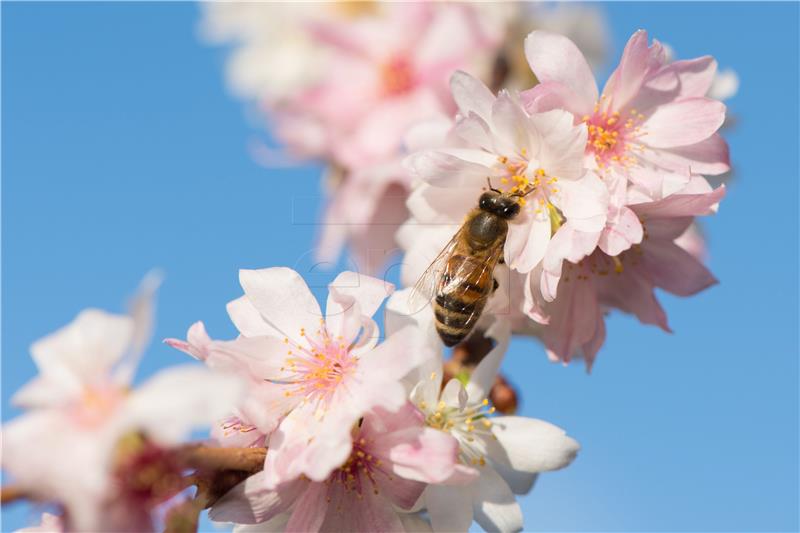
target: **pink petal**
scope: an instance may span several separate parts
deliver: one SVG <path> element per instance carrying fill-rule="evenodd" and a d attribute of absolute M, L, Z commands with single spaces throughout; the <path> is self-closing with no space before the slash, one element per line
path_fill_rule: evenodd
<path fill-rule="evenodd" d="M 648 39 L 647 32 L 643 30 L 638 30 L 630 38 L 623 52 L 619 65 L 609 80 L 609 83 L 603 92 L 610 98 L 610 108 L 621 111 L 638 93 L 649 70 L 651 54 L 647 44 Z"/>
<path fill-rule="evenodd" d="M 620 210 L 616 219 L 606 227 L 602 233 L 598 242 L 600 249 L 608 255 L 613 257 L 628 249 L 634 244 L 638 244 L 643 239 L 643 227 L 638 217 L 630 208 L 623 206 Z"/>
<path fill-rule="evenodd" d="M 328 492 L 328 485 L 321 483 L 309 483 L 304 493 L 296 500 L 296 504 L 293 510 L 285 531 L 287 532 L 306 533 L 315 532 L 320 530 L 328 512 L 332 511 L 330 505 L 327 501 Z"/>
<path fill-rule="evenodd" d="M 258 311 L 253 305 L 247 296 L 242 296 L 226 304 L 226 307 L 229 317 L 234 324 L 241 335 L 248 337 L 255 337 L 269 335 L 276 335 L 275 329 L 266 323 Z"/>
<path fill-rule="evenodd" d="M 329 286 L 329 295 L 326 308 L 326 326 L 330 334 L 334 336 L 341 336 L 347 344 L 355 340 L 362 326 L 362 316 L 367 317 L 373 316 L 382 303 L 395 290 L 392 284 L 379 279 L 353 272 L 342 272 Z"/>
<path fill-rule="evenodd" d="M 680 296 L 691 296 L 717 283 L 716 279 L 710 271 L 691 254 L 672 242 L 666 242 L 648 246 L 645 250 L 644 259 L 649 277 L 655 285 L 673 294 Z"/>
<path fill-rule="evenodd" d="M 533 87 L 520 93 L 520 99 L 525 110 L 531 114 L 544 112 L 556 109 L 563 109 L 568 111 L 574 115 L 580 117 L 586 114 L 584 109 L 579 99 L 571 89 L 562 83 L 555 81 L 548 81 L 546 82 L 541 82 Z"/>
<path fill-rule="evenodd" d="M 509 233 L 510 243 L 507 243 L 506 254 L 506 260 L 510 267 L 522 273 L 530 272 L 543 258 L 550 240 L 551 226 L 549 216 L 544 212 L 539 215 L 534 215 L 530 223 L 526 224 L 510 224 Z M 522 249 L 515 254 L 512 247 L 523 245 Z"/>
<path fill-rule="evenodd" d="M 360 532 L 393 533 L 403 531 L 403 526 L 396 511 L 392 507 L 389 501 L 380 494 L 375 494 L 369 486 L 361 492 L 362 499 L 357 498 L 354 491 L 346 491 L 339 482 L 331 485 L 328 494 L 330 501 L 327 505 L 327 511 L 325 520 L 320 529 L 327 532 Z"/>
<path fill-rule="evenodd" d="M 568 109 L 580 116 L 590 112 L 594 104 L 598 99 L 598 92 L 594 77 L 588 64 L 583 55 L 574 43 L 564 36 L 543 31 L 534 31 L 525 40 L 525 54 L 531 68 L 541 82 L 558 82 L 569 88 L 574 97 L 574 109 Z"/>
<path fill-rule="evenodd" d="M 491 173 L 490 167 L 496 163 L 496 158 L 485 152 L 473 150 L 432 151 L 418 152 L 409 156 L 404 162 L 412 173 L 421 179 L 439 187 L 480 187 Z M 470 156 L 470 160 L 464 159 Z"/>
<path fill-rule="evenodd" d="M 659 167 L 677 171 L 688 171 L 694 173 L 710 175 L 718 175 L 730 171 L 730 161 L 728 143 L 716 132 L 706 139 L 697 143 L 689 145 L 657 150 L 647 150 L 641 153 L 640 157 Z"/>
<path fill-rule="evenodd" d="M 705 96 L 711 86 L 715 76 L 717 68 L 717 62 L 710 56 L 705 56 L 694 59 L 675 61 L 668 66 L 678 75 L 681 84 L 680 95 L 681 98 L 701 97 Z"/>
<path fill-rule="evenodd" d="M 655 111 L 644 123 L 641 128 L 647 132 L 642 142 L 651 147 L 658 148 L 667 148 L 691 145 L 705 140 L 715 133 L 725 120 L 725 105 L 720 102 L 705 98 L 690 98 L 658 107 Z"/>
<path fill-rule="evenodd" d="M 603 278 L 598 284 L 599 299 L 603 304 L 618 308 L 623 311 L 634 315 L 644 324 L 656 325 L 670 333 L 665 312 L 657 300 L 653 291 L 654 285 L 640 273 L 642 269 L 635 269 L 634 273 L 627 270 L 632 268 L 628 265 L 625 271 L 619 275 L 610 275 Z"/>
<path fill-rule="evenodd" d="M 695 216 L 711 214 L 715 205 L 725 196 L 726 187 L 722 185 L 712 192 L 705 194 L 674 194 L 660 201 L 637 204 L 631 207 L 639 216 L 643 216 L 647 219 Z"/>
<path fill-rule="evenodd" d="M 209 518 L 215 521 L 243 524 L 254 524 L 266 521 L 281 513 L 288 511 L 298 498 L 308 487 L 308 481 L 298 480 L 281 485 L 278 489 L 271 491 L 264 488 L 264 473 L 260 472 L 249 477 L 229 491 L 213 505 L 209 511 Z"/>
<path fill-rule="evenodd" d="M 312 332 L 318 330 L 322 314 L 318 304 L 300 274 L 288 268 L 278 267 L 259 270 L 240 270 L 240 282 L 248 298 L 270 328 L 273 336 L 290 338 L 299 343 L 303 340 L 301 330 Z"/>
<path fill-rule="evenodd" d="M 450 85 L 453 97 L 462 115 L 467 117 L 472 111 L 486 122 L 491 118 L 491 109 L 495 98 L 491 91 L 478 79 L 462 71 L 456 71 L 451 78 Z"/>

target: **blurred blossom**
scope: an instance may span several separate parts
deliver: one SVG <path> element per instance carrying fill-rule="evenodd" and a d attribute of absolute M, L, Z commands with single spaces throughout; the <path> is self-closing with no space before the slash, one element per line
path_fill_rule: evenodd
<path fill-rule="evenodd" d="M 711 86 L 706 94 L 710 98 L 720 100 L 726 100 L 732 98 L 737 94 L 739 87 L 739 78 L 736 72 L 729 68 L 716 73 Z"/>
<path fill-rule="evenodd" d="M 154 506 L 181 489 L 171 485 L 172 493 L 152 492 L 154 485 L 142 485 L 138 476 L 126 475 L 126 465 L 145 459 L 141 452 L 147 449 L 149 467 L 170 470 L 162 450 L 179 442 L 193 429 L 211 423 L 232 407 L 240 391 L 238 380 L 195 366 L 174 367 L 162 370 L 139 387 L 132 387 L 133 372 L 150 333 L 153 313 L 153 295 L 158 281 L 151 277 L 146 279 L 128 315 L 117 315 L 94 309 L 82 311 L 72 323 L 33 344 L 31 352 L 40 374 L 14 395 L 13 402 L 28 409 L 26 413 L 5 424 L 3 428 L 3 467 L 13 478 L 16 485 L 44 500 L 57 502 L 65 508 L 69 530 L 97 531 L 118 529 L 148 531 L 154 528 L 150 512 Z"/>
<path fill-rule="evenodd" d="M 305 477 L 295 478 L 270 489 L 266 471 L 252 476 L 230 491 L 211 508 L 210 517 L 214 520 L 248 524 L 259 523 L 258 531 L 419 531 L 420 520 L 405 519 L 400 511 L 412 509 L 428 483 L 440 482 L 450 478 L 456 466 L 458 443 L 444 433 L 425 427 L 423 414 L 408 402 L 399 410 L 392 412 L 378 408 L 365 414 L 361 423 L 352 429 L 353 444 L 350 452 L 327 477 L 316 481 Z"/>
<path fill-rule="evenodd" d="M 459 463 L 449 479 L 442 483 L 431 483 L 425 490 L 419 506 L 426 509 L 434 530 L 443 532 L 468 530 L 474 518 L 485 530 L 508 532 L 521 530 L 523 526 L 522 511 L 514 495 L 528 493 L 538 473 L 563 468 L 572 462 L 580 446 L 559 428 L 541 420 L 514 416 L 494 416 L 495 410 L 487 399 L 510 341 L 511 332 L 507 320 L 494 320 L 486 329 L 486 336 L 494 346 L 468 377 L 450 379 L 442 389 L 443 371 L 441 343 L 434 330 L 430 308 L 411 315 L 408 305 L 410 289 L 393 294 L 387 305 L 387 322 L 416 322 L 426 333 L 426 338 L 438 355 L 419 367 L 407 380 L 413 387 L 409 399 L 424 413 L 426 425 L 454 437 L 459 446 Z"/>
<path fill-rule="evenodd" d="M 377 407 L 393 413 L 404 406 L 408 394 L 400 379 L 432 355 L 432 351 L 423 344 L 418 329 L 412 325 L 397 329 L 387 327 L 387 339 L 380 344 L 378 327 L 372 317 L 393 289 L 391 285 L 377 279 L 350 272 L 341 273 L 330 286 L 324 318 L 318 304 L 299 274 L 287 267 L 242 271 L 239 278 L 246 295 L 228 304 L 228 311 L 241 336 L 232 341 L 211 341 L 200 322 L 189 329 L 187 342 L 169 339 L 168 344 L 185 351 L 212 367 L 237 372 L 249 382 L 248 393 L 230 418 L 214 433 L 223 445 L 235 446 L 250 445 L 269 446 L 263 479 L 270 490 L 303 476 L 314 481 L 323 481 L 353 453 L 352 428 L 364 414 Z"/>
<path fill-rule="evenodd" d="M 38 525 L 17 530 L 17 533 L 60 533 L 65 531 L 64 523 L 61 517 L 50 513 L 44 512 L 41 517 L 41 523 Z"/>

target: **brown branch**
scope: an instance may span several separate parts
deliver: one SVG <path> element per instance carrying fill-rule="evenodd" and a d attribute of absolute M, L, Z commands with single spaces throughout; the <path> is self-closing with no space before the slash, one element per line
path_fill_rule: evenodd
<path fill-rule="evenodd" d="M 0 504 L 4 505 L 24 499 L 35 499 L 33 495 L 27 490 L 17 486 L 11 485 L 0 487 Z"/>
<path fill-rule="evenodd" d="M 206 471 L 221 471 L 230 470 L 251 473 L 255 473 L 263 469 L 266 453 L 266 448 L 232 448 L 210 447 L 202 445 L 188 445 L 176 450 L 176 457 L 188 467 Z"/>

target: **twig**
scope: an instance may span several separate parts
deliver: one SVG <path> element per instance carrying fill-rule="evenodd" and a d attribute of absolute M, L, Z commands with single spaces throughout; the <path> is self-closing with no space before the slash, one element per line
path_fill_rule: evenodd
<path fill-rule="evenodd" d="M 11 485 L 0 487 L 0 504 L 5 505 L 20 500 L 28 498 L 32 499 L 32 495 L 26 490 L 17 486 Z"/>
<path fill-rule="evenodd" d="M 176 450 L 177 457 L 189 467 L 201 470 L 211 470 L 215 471 L 226 470 L 231 470 L 250 473 L 255 473 L 263 469 L 266 453 L 266 448 L 230 448 L 210 447 L 202 445 L 188 445 Z"/>

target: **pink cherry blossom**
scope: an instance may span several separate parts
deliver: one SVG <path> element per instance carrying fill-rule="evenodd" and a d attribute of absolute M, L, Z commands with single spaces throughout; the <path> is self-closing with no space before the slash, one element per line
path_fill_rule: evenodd
<path fill-rule="evenodd" d="M 640 29 L 629 39 L 618 66 L 609 79 L 601 95 L 586 61 L 576 46 L 566 37 L 541 31 L 532 32 L 524 44 L 531 68 L 541 83 L 522 95 L 527 110 L 532 111 L 563 109 L 573 114 L 576 123 L 585 123 L 588 129 L 587 164 L 596 168 L 602 174 L 612 169 L 646 192 L 650 199 L 658 200 L 682 188 L 693 174 L 717 175 L 729 171 L 728 146 L 716 132 L 725 119 L 725 105 L 706 96 L 716 72 L 716 62 L 709 56 L 688 60 L 667 62 L 663 46 L 657 40 L 649 47 L 647 33 Z"/>
<path fill-rule="evenodd" d="M 65 508 L 69 529 L 95 531 L 128 528 L 144 531 L 153 529 L 148 502 L 130 498 L 116 476 L 115 452 L 122 439 L 132 434 L 143 434 L 153 449 L 160 449 L 176 444 L 193 429 L 209 424 L 226 413 L 235 402 L 241 390 L 237 379 L 193 365 L 162 370 L 140 386 L 132 388 L 133 373 L 150 334 L 152 318 L 152 299 L 156 283 L 149 277 L 127 315 L 117 315 L 94 309 L 82 311 L 72 323 L 33 344 L 31 351 L 40 374 L 17 392 L 12 401 L 29 410 L 3 426 L 3 467 L 18 485 L 45 500 L 57 502 Z"/>
<path fill-rule="evenodd" d="M 318 304 L 299 274 L 289 268 L 270 268 L 261 270 L 242 270 L 239 278 L 246 295 L 228 304 L 228 313 L 242 336 L 232 341 L 211 341 L 200 322 L 190 328 L 188 342 L 170 340 L 166 342 L 206 362 L 209 366 L 239 373 L 248 381 L 248 393 L 234 414 L 216 434 L 228 442 L 245 443 L 267 442 L 268 448 L 264 478 L 270 489 L 303 475 L 315 481 L 323 481 L 352 451 L 351 428 L 366 412 L 377 407 L 393 412 L 403 407 L 407 394 L 400 379 L 430 355 L 413 327 L 387 332 L 388 338 L 378 344 L 378 328 L 372 317 L 394 287 L 378 279 L 349 272 L 341 273 L 330 286 L 324 319 Z"/>
<path fill-rule="evenodd" d="M 403 324 L 413 322 L 428 330 L 426 337 L 433 347 L 437 348 L 437 357 L 431 358 L 407 378 L 414 386 L 410 395 L 411 400 L 425 416 L 425 425 L 453 436 L 459 443 L 459 463 L 446 483 L 430 483 L 423 495 L 421 506 L 427 510 L 434 531 L 466 531 L 475 519 L 485 530 L 508 532 L 521 530 L 523 526 L 522 512 L 515 495 L 528 493 L 538 473 L 564 468 L 574 460 L 579 449 L 578 443 L 559 428 L 544 421 L 518 416 L 495 416 L 487 398 L 511 339 L 510 321 L 503 314 L 484 320 L 481 334 L 492 339 L 494 346 L 473 371 L 465 385 L 457 379 L 452 379 L 442 388 L 443 373 L 441 344 L 431 326 L 432 320 L 430 307 L 413 313 L 408 302 L 410 288 L 392 295 L 387 305 L 387 322 Z"/>
<path fill-rule="evenodd" d="M 481 192 L 487 189 L 487 177 L 493 186 L 505 192 L 525 194 L 519 201 L 523 207 L 519 215 L 510 222 L 504 253 L 506 261 L 511 268 L 527 274 L 544 258 L 550 239 L 566 220 L 579 229 L 597 232 L 605 225 L 608 194 L 604 185 L 594 174 L 586 173 L 583 167 L 583 155 L 587 133 L 583 124 L 573 125 L 572 115 L 562 111 L 528 114 L 511 93 L 503 91 L 496 97 L 478 80 L 460 71 L 451 80 L 453 95 L 459 106 L 459 117 L 444 147 L 415 153 L 409 156 L 407 164 L 417 176 L 431 185 L 412 196 L 408 203 L 412 211 L 424 210 L 413 203 L 426 203 L 436 210 L 440 222 L 463 220 L 463 215 L 475 207 Z"/>
<path fill-rule="evenodd" d="M 428 483 L 441 482 L 451 477 L 457 462 L 458 442 L 447 434 L 425 427 L 423 414 L 408 402 L 394 412 L 378 408 L 365 414 L 362 423 L 353 429 L 353 444 L 350 453 L 322 480 L 299 478 L 269 488 L 266 471 L 252 476 L 233 489 L 210 509 L 211 519 L 244 524 L 259 523 L 262 531 L 357 531 L 394 532 L 407 530 L 400 510 L 411 510 Z"/>
<path fill-rule="evenodd" d="M 644 236 L 641 243 L 616 256 L 608 256 L 599 249 L 577 263 L 563 262 L 563 271 L 555 273 L 562 279 L 558 296 L 553 302 L 547 302 L 531 288 L 528 298 L 534 304 L 526 311 L 544 325 L 538 331 L 551 359 L 569 362 L 573 356 L 582 356 L 590 369 L 605 338 L 604 315 L 607 309 L 616 309 L 635 315 L 642 323 L 656 325 L 669 332 L 666 314 L 653 294 L 656 287 L 679 296 L 690 296 L 716 283 L 715 279 L 697 257 L 679 245 L 686 242 L 684 235 L 696 216 L 711 214 L 725 194 L 725 186 L 704 193 L 693 190 L 696 186 L 691 186 L 660 201 L 636 204 L 631 207 L 644 226 Z"/>

